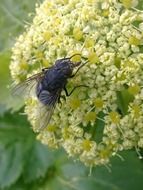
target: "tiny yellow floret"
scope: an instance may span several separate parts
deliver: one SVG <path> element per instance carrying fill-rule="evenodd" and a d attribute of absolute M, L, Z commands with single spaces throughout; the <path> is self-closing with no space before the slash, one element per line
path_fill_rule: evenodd
<path fill-rule="evenodd" d="M 83 141 L 82 145 L 84 150 L 87 151 L 89 151 L 91 148 L 91 141 L 87 139 L 83 140 Z"/>
<path fill-rule="evenodd" d="M 78 41 L 82 39 L 83 35 L 83 33 L 81 29 L 77 27 L 76 26 L 73 30 L 73 36 L 77 41 L 78 39 Z"/>
<path fill-rule="evenodd" d="M 134 116 L 136 119 L 140 116 L 141 112 L 141 109 L 139 105 L 133 105 L 132 108 L 134 115 Z"/>
<path fill-rule="evenodd" d="M 131 45 L 135 45 L 136 46 L 140 45 L 140 39 L 136 38 L 138 37 L 132 36 L 129 38 L 129 44 Z"/>
<path fill-rule="evenodd" d="M 96 113 L 92 111 L 88 113 L 87 113 L 84 118 L 84 119 L 86 122 L 95 121 L 96 119 Z"/>
<path fill-rule="evenodd" d="M 81 102 L 78 98 L 73 98 L 69 100 L 69 104 L 72 110 L 73 109 L 74 110 L 78 108 L 79 106 L 80 108 Z"/>
<path fill-rule="evenodd" d="M 112 123 L 117 124 L 120 122 L 120 116 L 117 112 L 113 111 L 109 113 L 109 116 L 112 122 Z"/>
<path fill-rule="evenodd" d="M 132 85 L 134 86 L 130 86 L 128 89 L 128 92 L 133 95 L 137 95 L 138 94 L 140 90 L 140 86 L 136 85 Z"/>
<path fill-rule="evenodd" d="M 98 62 L 99 60 L 99 59 L 96 53 L 94 52 L 90 52 L 88 56 L 88 59 L 91 64 L 94 64 Z"/>
<path fill-rule="evenodd" d="M 102 99 L 100 98 L 96 98 L 94 101 L 94 105 L 98 108 L 102 108 L 104 103 Z"/>

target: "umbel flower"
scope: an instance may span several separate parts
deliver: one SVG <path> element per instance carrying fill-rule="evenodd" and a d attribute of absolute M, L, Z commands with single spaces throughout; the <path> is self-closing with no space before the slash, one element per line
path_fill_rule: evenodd
<path fill-rule="evenodd" d="M 70 97 L 65 98 L 61 98 L 61 104 L 57 104 L 50 122 L 48 126 L 37 135 L 37 138 L 43 143 L 53 148 L 58 148 L 63 147 L 69 156 L 79 160 L 88 166 L 94 166 L 109 163 L 111 157 L 119 154 L 120 151 L 134 148 L 138 150 L 143 147 L 143 51 L 143 32 L 141 31 L 143 27 L 143 12 L 135 8 L 139 2 L 131 0 L 124 0 L 120 1 L 114 0 L 69 0 L 45 0 L 40 6 L 36 4 L 36 14 L 31 25 L 26 27 L 26 31 L 18 38 L 12 50 L 13 53 L 10 68 L 12 77 L 15 83 L 19 83 L 23 81 L 28 77 L 40 71 L 41 67 L 48 67 L 54 64 L 57 59 L 70 56 L 79 53 L 89 61 L 79 72 L 77 76 L 69 80 L 67 89 L 71 89 L 77 85 L 85 85 L 89 87 L 76 89 Z M 26 106 L 25 111 L 35 131 L 39 125 L 40 117 L 38 106 L 39 99 L 33 94 L 25 99 Z M 79 61 L 80 56 L 75 56 L 73 61 Z"/>

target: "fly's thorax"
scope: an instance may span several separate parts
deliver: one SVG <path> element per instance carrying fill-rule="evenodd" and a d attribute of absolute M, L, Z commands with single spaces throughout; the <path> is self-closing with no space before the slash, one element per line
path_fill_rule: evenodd
<path fill-rule="evenodd" d="M 56 68 L 59 72 L 60 74 L 60 72 L 63 73 L 66 78 L 70 77 L 72 75 L 73 69 L 74 68 L 73 63 L 69 60 L 71 59 L 63 58 L 65 59 L 60 59 L 55 62 L 55 66 Z"/>

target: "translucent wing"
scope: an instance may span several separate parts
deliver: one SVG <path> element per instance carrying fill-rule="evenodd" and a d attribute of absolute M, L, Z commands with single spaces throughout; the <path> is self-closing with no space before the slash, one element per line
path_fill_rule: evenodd
<path fill-rule="evenodd" d="M 44 74 L 44 72 L 39 72 L 41 73 L 38 73 L 28 78 L 23 82 L 20 83 L 16 85 L 13 85 L 11 88 L 12 95 L 16 96 L 20 96 L 24 97 L 29 96 L 32 92 L 33 94 L 33 89 L 35 90 L 37 83 L 43 78 Z"/>
<path fill-rule="evenodd" d="M 49 123 L 52 115 L 54 111 L 55 106 L 59 99 L 60 98 L 61 90 L 57 91 L 54 95 L 52 93 L 50 97 L 50 98 L 46 96 L 45 97 L 45 102 L 46 102 L 48 98 L 48 102 L 46 106 L 46 104 L 42 104 L 39 100 L 39 103 L 37 111 L 37 119 L 38 123 L 35 125 L 37 126 L 35 130 L 38 132 L 48 126 Z"/>

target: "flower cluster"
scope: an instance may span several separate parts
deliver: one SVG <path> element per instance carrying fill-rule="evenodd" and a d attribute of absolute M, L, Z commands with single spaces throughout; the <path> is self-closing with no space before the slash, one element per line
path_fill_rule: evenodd
<path fill-rule="evenodd" d="M 40 6 L 36 4 L 36 14 L 31 25 L 26 27 L 26 31 L 17 40 L 12 50 L 13 53 L 10 68 L 12 77 L 16 83 L 20 83 L 33 74 L 39 72 L 41 67 L 48 67 L 54 64 L 57 59 L 70 56 L 78 52 L 89 61 L 79 72 L 73 79 L 69 80 L 68 85 L 69 90 L 78 85 L 85 85 L 89 88 L 79 88 L 75 90 L 73 94 L 65 99 L 61 99 L 61 104 L 57 104 L 50 122 L 48 126 L 38 134 L 38 138 L 42 142 L 50 147 L 55 148 L 63 147 L 70 156 L 81 161 L 86 165 L 90 166 L 94 166 L 108 163 L 111 156 L 117 155 L 120 151 L 133 148 L 143 148 L 143 52 L 143 32 L 141 31 L 143 27 L 143 12 L 135 8 L 139 2 L 132 0 L 84 0 L 86 1 L 78 0 L 45 0 Z M 25 102 L 26 106 L 25 111 L 35 131 L 38 127 L 41 118 L 41 114 L 39 114 L 39 101 L 33 93 Z M 78 61 L 81 57 L 75 56 L 73 61 Z"/>

